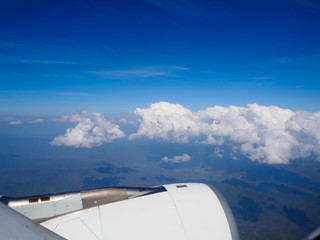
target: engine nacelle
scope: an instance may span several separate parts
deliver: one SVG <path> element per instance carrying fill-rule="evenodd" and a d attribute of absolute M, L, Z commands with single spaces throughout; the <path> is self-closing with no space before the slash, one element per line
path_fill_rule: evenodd
<path fill-rule="evenodd" d="M 151 240 L 149 239 L 174 240 L 206 240 L 219 239 L 217 240 L 239 239 L 236 225 L 230 210 L 227 204 L 219 192 L 215 189 L 211 188 L 204 184 L 190 183 L 184 183 L 180 184 L 170 184 L 159 187 L 157 191 L 150 191 L 145 194 L 123 200 L 113 202 L 91 207 L 86 209 L 63 215 L 41 223 L 45 227 L 68 239 L 119 239 L 123 240 L 128 239 Z"/>

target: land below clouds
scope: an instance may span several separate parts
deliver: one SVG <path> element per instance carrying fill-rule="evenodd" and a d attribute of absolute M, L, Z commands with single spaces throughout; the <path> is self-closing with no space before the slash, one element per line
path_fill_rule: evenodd
<path fill-rule="evenodd" d="M 320 224 L 320 217 L 316 213 L 320 212 L 320 163 L 314 159 L 297 159 L 288 164 L 268 165 L 255 162 L 240 156 L 228 154 L 232 149 L 226 145 L 221 150 L 224 156 L 216 155 L 211 145 L 167 143 L 151 140 L 139 140 L 131 141 L 122 139 L 91 149 L 80 148 L 56 147 L 48 144 L 50 138 L 34 138 L 1 136 L 1 149 L 0 190 L 1 194 L 11 196 L 22 196 L 47 193 L 71 191 L 99 187 L 122 186 L 140 186 L 144 187 L 177 182 L 201 182 L 212 185 L 221 191 L 230 205 L 237 222 L 241 238 L 246 239 L 300 239 Z M 190 154 L 191 160 L 180 163 L 165 162 L 161 160 L 164 156 L 173 157 L 184 153 Z"/>

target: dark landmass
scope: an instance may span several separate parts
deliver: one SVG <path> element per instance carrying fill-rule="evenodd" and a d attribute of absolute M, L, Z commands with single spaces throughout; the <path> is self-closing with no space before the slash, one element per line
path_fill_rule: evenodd
<path fill-rule="evenodd" d="M 117 186 L 119 183 L 121 178 L 113 177 L 110 178 L 96 179 L 93 177 L 89 177 L 91 178 L 85 178 L 83 181 L 83 189 L 100 188 L 102 188 L 108 186 Z"/>
<path fill-rule="evenodd" d="M 238 203 L 238 207 L 233 207 L 232 210 L 233 214 L 234 214 L 241 217 L 243 220 L 253 222 L 257 222 L 262 211 L 261 210 L 258 203 L 251 199 L 245 196 L 240 196 L 239 202 Z"/>
<path fill-rule="evenodd" d="M 126 174 L 130 173 L 135 172 L 135 170 L 131 168 L 123 167 L 118 168 L 113 166 L 112 164 L 105 162 L 103 163 L 104 167 L 94 168 L 94 170 L 100 173 L 115 174 L 125 173 Z"/>
<path fill-rule="evenodd" d="M 317 226 L 310 218 L 305 215 L 305 213 L 300 210 L 296 208 L 289 208 L 286 206 L 283 207 L 283 212 L 284 212 L 288 220 L 294 223 L 299 226 L 300 226 L 300 228 L 304 230 L 305 234 L 307 234 L 311 232 Z"/>
<path fill-rule="evenodd" d="M 298 195 L 302 195 L 308 196 L 312 195 L 308 193 L 297 189 L 298 188 L 292 187 L 288 187 L 285 185 L 272 182 L 263 182 L 256 184 L 250 184 L 246 182 L 239 180 L 240 179 L 230 178 L 232 179 L 227 179 L 223 181 L 223 183 L 232 185 L 233 186 L 240 186 L 238 187 L 253 189 L 259 192 L 264 193 L 278 193 L 276 192 L 288 193 Z"/>

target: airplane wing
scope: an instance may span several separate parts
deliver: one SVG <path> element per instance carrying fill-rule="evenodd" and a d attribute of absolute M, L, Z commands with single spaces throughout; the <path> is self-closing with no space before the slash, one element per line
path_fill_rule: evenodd
<path fill-rule="evenodd" d="M 13 198 L 3 197 L 1 201 L 22 214 L 37 222 L 47 229 L 67 239 L 99 239 L 104 240 L 115 239 L 119 240 L 130 239 L 148 240 L 153 239 L 179 240 L 214 239 L 235 240 L 239 239 L 237 229 L 231 212 L 226 202 L 218 191 L 204 184 L 190 183 L 171 184 L 152 188 L 111 188 L 97 189 L 78 192 L 41 196 L 35 196 L 27 198 Z M 20 239 L 10 237 L 6 239 Z"/>
<path fill-rule="evenodd" d="M 2 239 L 22 240 L 26 239 L 41 240 L 62 240 L 66 238 L 60 236 L 40 225 L 36 223 L 2 203 L 0 201 L 0 235 Z"/>

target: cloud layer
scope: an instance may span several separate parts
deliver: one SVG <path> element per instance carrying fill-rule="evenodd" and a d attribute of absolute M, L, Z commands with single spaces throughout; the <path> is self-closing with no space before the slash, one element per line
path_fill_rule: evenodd
<path fill-rule="evenodd" d="M 166 142 L 179 143 L 184 144 L 189 142 L 213 145 L 213 154 L 220 159 L 225 153 L 222 145 L 226 142 L 233 144 L 231 156 L 242 155 L 254 161 L 271 164 L 287 164 L 291 159 L 304 158 L 314 156 L 320 161 L 320 112 L 314 113 L 284 109 L 274 106 L 262 106 L 255 104 L 251 104 L 246 107 L 229 106 L 229 107 L 214 106 L 198 112 L 193 112 L 179 104 L 173 104 L 165 102 L 152 103 L 149 108 L 142 109 L 138 108 L 134 111 L 138 118 L 137 131 L 129 136 L 130 140 L 143 137 L 150 139 L 160 139 Z M 115 139 L 122 138 L 126 136 L 115 123 L 107 120 L 99 113 L 90 114 L 84 112 L 71 116 L 63 116 L 59 121 L 78 122 L 76 127 L 67 129 L 65 135 L 56 137 L 50 144 L 59 146 L 59 145 L 90 148 L 101 145 L 106 142 L 111 142 Z M 182 156 L 166 157 L 161 159 L 166 162 L 185 162 L 191 159 L 190 155 L 184 154 Z M 120 119 L 121 123 L 126 122 L 125 119 Z"/>
<path fill-rule="evenodd" d="M 234 151 L 238 150 L 239 152 L 252 160 L 271 164 L 282 163 L 288 163 L 290 159 L 300 158 L 304 158 L 314 154 L 320 159 L 320 113 L 311 113 L 300 111 L 295 112 L 288 109 L 284 109 L 274 106 L 260 106 L 256 104 L 248 105 L 248 108 L 232 106 L 228 107 L 214 106 L 202 111 L 192 112 L 181 105 L 164 102 L 153 103 L 149 108 L 143 109 L 137 108 L 135 112 L 140 118 L 139 130 L 128 138 L 132 140 L 143 136 L 151 139 L 155 138 L 159 138 L 166 142 L 185 143 L 192 141 L 204 144 L 221 145 L 227 140 L 235 143 Z"/>
<path fill-rule="evenodd" d="M 191 157 L 187 154 L 185 153 L 181 156 L 175 156 L 171 158 L 169 158 L 166 156 L 162 158 L 162 161 L 167 162 L 177 163 L 186 162 L 191 160 Z"/>
<path fill-rule="evenodd" d="M 20 125 L 24 123 L 20 120 L 16 120 L 18 121 L 10 121 L 10 123 L 8 124 L 13 125 Z"/>
<path fill-rule="evenodd" d="M 75 115 L 69 117 L 63 116 L 62 120 L 65 121 L 78 122 L 77 126 L 73 128 L 68 128 L 64 136 L 59 136 L 55 138 L 51 143 L 51 145 L 62 146 L 60 145 L 76 147 L 77 148 L 82 147 L 91 148 L 95 146 L 99 146 L 106 142 L 111 142 L 115 139 L 122 138 L 126 136 L 119 128 L 119 126 L 107 120 L 103 117 L 101 113 L 95 113 L 89 114 L 84 111 L 79 114 Z"/>
<path fill-rule="evenodd" d="M 158 77 L 173 76 L 175 72 L 180 71 L 184 71 L 188 70 L 188 68 L 180 66 L 151 66 L 153 67 L 138 68 L 132 69 L 110 70 L 106 70 L 89 72 L 92 74 L 97 75 L 103 78 L 120 79 L 137 79 L 153 77 Z"/>
<path fill-rule="evenodd" d="M 44 122 L 44 120 L 40 118 L 34 120 L 32 120 L 31 123 L 39 123 L 40 124 Z"/>

